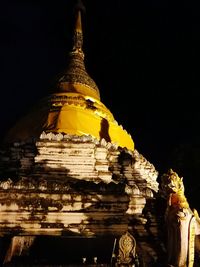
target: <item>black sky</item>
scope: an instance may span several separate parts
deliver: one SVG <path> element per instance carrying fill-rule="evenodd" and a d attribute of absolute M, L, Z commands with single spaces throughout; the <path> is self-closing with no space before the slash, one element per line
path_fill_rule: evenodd
<path fill-rule="evenodd" d="M 199 6 L 191 1 L 145 0 L 141 1 L 123 0 L 85 0 L 86 13 L 83 18 L 84 32 L 84 47 L 86 67 L 90 75 L 96 82 L 100 90 L 102 102 L 110 109 L 118 122 L 132 135 L 137 149 L 161 171 L 169 167 L 171 153 L 181 143 L 194 143 L 199 137 L 200 108 L 199 103 L 200 89 L 199 73 L 200 51 L 200 25 Z M 51 90 L 51 82 L 66 66 L 67 54 L 70 48 L 73 25 L 72 7 L 74 1 L 70 0 L 48 1 L 14 0 L 8 0 L 1 3 L 0 14 L 1 39 L 0 37 L 1 93 L 0 117 L 1 135 L 32 105 L 40 98 L 48 94 Z"/>

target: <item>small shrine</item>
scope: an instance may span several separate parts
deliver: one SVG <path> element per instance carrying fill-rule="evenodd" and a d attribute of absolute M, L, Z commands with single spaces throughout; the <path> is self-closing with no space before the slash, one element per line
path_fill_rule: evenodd
<path fill-rule="evenodd" d="M 60 76 L 55 86 L 53 93 L 42 99 L 22 118 L 9 130 L 1 144 L 0 161 L 0 265 L 11 266 L 140 266 L 144 267 L 163 266 L 187 267 L 198 266 L 195 253 L 200 251 L 200 244 L 197 237 L 200 233 L 200 220 L 196 210 L 191 210 L 184 194 L 184 187 L 182 179 L 172 170 L 163 175 L 160 184 L 158 180 L 158 172 L 155 168 L 138 150 L 131 135 L 117 122 L 109 109 L 101 102 L 100 91 L 95 82 L 88 73 L 84 62 L 82 22 L 81 17 L 81 9 L 79 5 L 76 11 L 72 50 L 69 53 L 69 63 L 66 69 Z"/>

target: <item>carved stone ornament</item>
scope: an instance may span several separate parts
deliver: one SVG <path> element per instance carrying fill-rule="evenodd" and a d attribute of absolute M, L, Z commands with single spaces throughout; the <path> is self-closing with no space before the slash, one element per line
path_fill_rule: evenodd
<path fill-rule="evenodd" d="M 119 252 L 117 260 L 117 262 L 116 266 L 135 266 L 134 264 L 136 253 L 136 241 L 132 235 L 128 232 L 127 231 L 124 235 L 123 234 L 119 240 Z"/>

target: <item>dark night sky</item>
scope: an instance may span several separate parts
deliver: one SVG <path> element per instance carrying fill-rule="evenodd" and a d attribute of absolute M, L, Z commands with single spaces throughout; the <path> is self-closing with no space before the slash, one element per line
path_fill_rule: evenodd
<path fill-rule="evenodd" d="M 194 143 L 199 137 L 200 110 L 199 105 L 200 88 L 199 73 L 200 51 L 200 23 L 199 8 L 193 1 L 145 0 L 140 1 L 124 0 L 85 0 L 86 12 L 83 18 L 84 30 L 84 49 L 86 66 L 89 74 L 96 82 L 100 90 L 102 102 L 109 108 L 114 115 L 116 120 L 132 135 L 137 148 L 160 172 L 174 163 L 170 159 L 172 151 L 181 143 Z M 0 14 L 1 35 L 0 42 L 1 89 L 0 122 L 2 134 L 32 105 L 39 99 L 51 91 L 51 82 L 66 65 L 67 53 L 71 45 L 72 17 L 72 0 L 47 1 L 15 0 L 8 0 L 1 3 Z"/>

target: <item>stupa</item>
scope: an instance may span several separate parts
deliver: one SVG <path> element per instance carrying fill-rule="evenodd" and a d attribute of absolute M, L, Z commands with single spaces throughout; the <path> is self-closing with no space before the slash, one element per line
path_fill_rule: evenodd
<path fill-rule="evenodd" d="M 158 172 L 153 165 L 142 155 L 136 149 L 132 138 L 122 126 L 118 124 L 110 110 L 101 102 L 99 88 L 87 72 L 84 61 L 81 10 L 80 5 L 76 10 L 76 15 L 73 39 L 73 47 L 69 55 L 69 64 L 58 80 L 53 93 L 44 98 L 8 132 L 1 147 L 0 162 L 0 226 L 1 246 L 0 259 L 2 264 L 12 266 L 90 266 L 156 266 L 164 257 L 166 251 L 163 242 L 163 234 L 160 228 L 163 214 L 159 207 L 158 194 L 159 188 L 158 179 Z"/>

